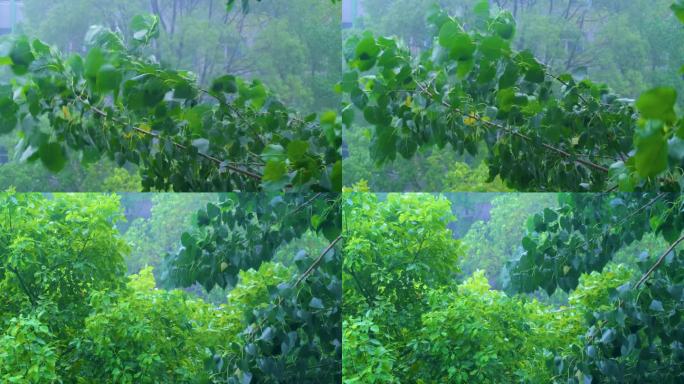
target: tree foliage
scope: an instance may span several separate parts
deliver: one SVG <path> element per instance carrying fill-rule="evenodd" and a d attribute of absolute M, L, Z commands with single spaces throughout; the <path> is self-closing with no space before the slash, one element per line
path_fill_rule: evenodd
<path fill-rule="evenodd" d="M 5 332 L 0 339 L 0 377 L 4 382 L 13 383 L 29 382 L 33 383 L 46 382 L 55 382 L 59 379 L 56 370 L 58 356 L 54 348 L 45 341 L 53 337 L 46 324 L 43 324 L 37 317 L 21 317 L 11 319 Z"/>
<path fill-rule="evenodd" d="M 20 144 L 23 159 L 42 162 L 48 170 L 59 172 L 67 162 L 67 153 L 78 152 L 86 164 L 106 155 L 119 164 L 132 163 L 140 168 L 143 189 L 186 191 L 223 190 L 339 190 L 341 186 L 341 164 L 338 150 L 341 143 L 341 127 L 335 112 L 304 116 L 287 108 L 257 79 L 248 81 L 232 75 L 224 75 L 214 79 L 206 89 L 199 85 L 195 75 L 189 72 L 169 69 L 141 55 L 141 50 L 159 35 L 159 18 L 154 15 L 138 15 L 130 22 L 131 34 L 125 37 L 102 26 L 93 26 L 86 36 L 87 56 L 73 54 L 67 57 L 41 41 L 18 36 L 0 54 L 17 78 L 0 89 L 0 102 L 2 106 L 3 134 L 19 128 L 23 139 Z"/>
<path fill-rule="evenodd" d="M 183 286 L 188 286 L 198 282 L 208 290 L 215 286 L 230 287 L 235 286 L 240 271 L 259 268 L 272 260 L 276 256 L 278 248 L 311 231 L 322 233 L 330 242 L 326 249 L 312 261 L 306 251 L 299 251 L 294 259 L 297 270 L 289 280 L 267 285 L 267 298 L 263 305 L 249 308 L 244 318 L 245 328 L 241 331 L 242 340 L 231 344 L 231 353 L 216 354 L 216 370 L 234 375 L 236 382 L 253 379 L 257 382 L 332 382 L 340 377 L 342 284 L 339 274 L 341 259 L 337 245 L 341 239 L 340 196 L 333 194 L 239 194 L 223 195 L 220 204 L 210 203 L 197 214 L 197 230 L 182 234 L 182 247 L 177 253 L 168 255 L 169 280 Z"/>
<path fill-rule="evenodd" d="M 86 299 L 91 291 L 116 289 L 124 284 L 123 256 L 127 250 L 127 246 L 118 236 L 113 224 L 122 219 L 116 197 L 89 195 L 59 195 L 50 201 L 38 194 L 17 194 L 10 192 L 0 195 L 0 214 L 3 218 L 0 228 L 2 239 L 0 243 L 2 258 L 0 262 L 0 285 L 4 298 L 0 306 L 0 319 L 6 321 L 9 314 L 26 314 L 43 311 L 49 316 L 52 332 L 62 337 L 73 336 L 91 310 Z"/>
<path fill-rule="evenodd" d="M 509 194 L 496 196 L 493 201 L 488 220 L 479 220 L 472 225 L 462 239 L 467 251 L 460 263 L 463 273 L 467 276 L 479 269 L 484 271 L 490 285 L 496 289 L 503 288 L 501 273 L 506 262 L 516 256 L 520 247 L 520 240 L 524 233 L 525 227 L 519 224 L 532 215 L 545 207 L 553 207 L 557 197 L 552 194 L 536 194 L 532 196 L 528 194 Z"/>
<path fill-rule="evenodd" d="M 563 74 L 555 74 L 529 51 L 516 51 L 510 46 L 516 28 L 513 16 L 507 12 L 490 15 L 489 2 L 478 2 L 473 11 L 475 18 L 468 26 L 435 7 L 428 17 L 434 45 L 416 55 L 400 39 L 375 36 L 369 32 L 348 39 L 345 55 L 350 69 L 344 76 L 340 86 L 350 103 L 343 111 L 346 126 L 352 126 L 354 110 L 362 111 L 363 119 L 373 127 L 369 154 L 379 165 L 399 157 L 411 159 L 421 147 L 444 147 L 448 144 L 459 153 L 478 154 L 485 143 L 490 180 L 498 176 L 511 188 L 530 191 L 603 191 L 611 189 L 679 191 L 682 159 L 678 149 L 683 138 L 681 117 L 675 111 L 677 92 L 674 88 L 660 87 L 642 93 L 635 103 L 619 97 L 605 85 Z"/>
<path fill-rule="evenodd" d="M 525 251 L 519 259 L 511 263 L 510 288 L 522 292 L 543 288 L 552 293 L 557 287 L 567 291 L 576 288 L 581 274 L 603 270 L 620 248 L 642 238 L 647 233 L 653 233 L 665 239 L 670 245 L 666 251 L 655 259 L 646 254 L 640 259 L 639 266 L 644 274 L 620 280 L 621 285 L 614 284 L 608 288 L 608 299 L 602 303 L 595 303 L 588 314 L 586 334 L 566 353 L 557 355 L 554 369 L 571 383 L 598 381 L 611 383 L 626 382 L 656 382 L 674 383 L 681 380 L 682 352 L 682 283 L 683 279 L 682 256 L 676 247 L 684 240 L 683 199 L 677 194 L 564 195 L 560 200 L 560 207 L 533 216 L 528 222 L 528 234 L 521 240 Z"/>
<path fill-rule="evenodd" d="M 451 236 L 447 224 L 454 219 L 447 199 L 429 195 L 388 195 L 382 198 L 366 194 L 351 194 L 345 205 L 344 226 L 347 237 L 343 272 L 344 292 L 344 379 L 346 383 L 453 382 L 514 383 L 602 383 L 679 382 L 682 378 L 682 254 L 682 197 L 666 193 L 559 194 L 558 204 L 539 204 L 525 225 L 517 218 L 525 233 L 518 233 L 521 254 L 508 263 L 507 292 L 493 290 L 481 270 L 459 282 L 457 263 L 469 249 Z M 656 235 L 670 244 L 663 253 L 632 255 L 630 264 L 616 264 L 618 255 L 648 235 L 648 248 Z M 553 293 L 559 287 L 569 295 L 550 300 L 536 291 L 542 288 Z M 421 234 L 428 232 L 438 243 L 421 247 Z M 504 240 L 513 229 L 493 235 Z"/>
<path fill-rule="evenodd" d="M 4 299 L 0 304 L 0 377 L 3 382 L 39 383 L 112 381 L 126 383 L 184 382 L 191 383 L 272 383 L 334 382 L 340 378 L 341 339 L 340 330 L 341 281 L 338 273 L 341 260 L 335 248 L 342 238 L 327 223 L 340 215 L 334 212 L 339 202 L 323 194 L 310 195 L 304 200 L 288 194 L 268 196 L 241 194 L 226 197 L 221 207 L 228 217 L 236 212 L 276 226 L 276 216 L 285 221 L 289 215 L 306 222 L 310 232 L 316 230 L 337 236 L 317 256 L 299 252 L 294 265 L 285 265 L 274 259 L 279 247 L 271 247 L 272 256 L 233 269 L 232 285 L 224 304 L 214 305 L 180 290 L 159 290 L 150 267 L 126 278 L 124 258 L 130 250 L 115 224 L 124 218 L 116 195 L 44 195 L 7 192 L 0 195 L 0 255 L 0 291 Z M 256 226 L 247 231 L 238 225 L 228 228 L 229 233 L 249 241 L 258 248 L 269 228 Z M 208 231 L 207 213 L 220 206 L 211 203 L 200 212 L 197 232 Z M 232 250 L 225 246 L 220 252 L 229 254 Z M 270 208 L 259 208 L 261 203 L 270 204 Z"/>
<path fill-rule="evenodd" d="M 480 158 L 474 158 L 467 154 L 460 156 L 448 146 L 442 149 L 425 147 L 411 159 L 397 159 L 391 163 L 386 163 L 379 167 L 372 160 L 368 152 L 370 132 L 364 129 L 346 129 L 344 135 L 345 147 L 343 152 L 344 156 L 343 175 L 344 185 L 351 186 L 362 180 L 368 180 L 371 191 L 434 191 L 451 190 L 455 191 L 500 192 L 508 190 L 500 179 L 489 182 L 489 173 L 487 168 Z M 478 166 L 468 166 L 479 162 Z"/>
<path fill-rule="evenodd" d="M 129 274 L 135 274 L 148 266 L 154 267 L 155 277 L 159 280 L 166 267 L 163 262 L 163 256 L 170 252 L 175 252 L 179 247 L 181 235 L 196 224 L 196 213 L 208 203 L 218 201 L 218 194 L 154 194 L 151 198 L 151 206 L 149 218 L 140 217 L 131 221 L 123 234 L 125 240 L 131 248 L 130 254 L 125 258 Z M 179 220 L 169 221 L 168 217 L 177 217 Z"/>
<path fill-rule="evenodd" d="M 74 354 L 72 368 L 76 377 L 88 377 L 93 381 L 111 381 L 123 383 L 148 383 L 169 382 L 212 383 L 212 373 L 204 367 L 214 360 L 210 351 L 228 343 L 236 335 L 229 332 L 230 320 L 223 310 L 215 308 L 199 299 L 192 299 L 180 291 L 157 290 L 151 268 L 146 268 L 137 275 L 132 275 L 125 291 L 107 292 L 97 292 L 91 295 L 90 301 L 95 313 L 87 318 L 80 338 L 72 343 L 77 349 Z"/>
<path fill-rule="evenodd" d="M 548 382 L 552 373 L 546 366 L 546 351 L 568 344 L 579 330 L 579 318 L 567 318 L 558 313 L 554 314 L 549 306 L 523 298 L 510 297 L 502 292 L 492 291 L 482 272 L 478 272 L 460 285 L 456 279 L 459 259 L 468 251 L 446 226 L 454 219 L 449 201 L 443 197 L 425 194 L 387 195 L 387 199 L 380 199 L 373 194 L 349 194 L 344 207 L 345 255 L 343 266 L 344 298 L 344 345 L 343 366 L 345 383 L 394 383 L 407 382 L 426 383 L 449 382 L 457 383 Z"/>

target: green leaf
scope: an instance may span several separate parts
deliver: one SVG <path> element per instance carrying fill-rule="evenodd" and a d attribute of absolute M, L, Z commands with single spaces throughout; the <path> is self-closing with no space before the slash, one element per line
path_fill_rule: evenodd
<path fill-rule="evenodd" d="M 513 87 L 518 81 L 519 77 L 519 67 L 515 63 L 509 62 L 506 67 L 505 71 L 501 76 L 499 80 L 499 88 L 502 89 Z"/>
<path fill-rule="evenodd" d="M 539 64 L 530 66 L 527 71 L 525 75 L 525 80 L 531 82 L 536 83 L 540 83 L 544 82 L 546 74 L 543 67 Z"/>
<path fill-rule="evenodd" d="M 240 382 L 242 384 L 251 384 L 252 379 L 253 377 L 252 373 L 248 372 L 242 372 L 240 373 L 241 377 Z"/>
<path fill-rule="evenodd" d="M 459 79 L 464 79 L 472 70 L 474 66 L 474 60 L 461 60 L 463 61 L 459 61 L 457 68 L 457 72 L 456 74 Z"/>
<path fill-rule="evenodd" d="M 103 26 L 94 25 L 96 26 L 91 26 L 86 35 L 85 42 L 86 47 L 91 49 L 97 47 L 104 49 L 120 52 L 126 49 L 123 41 L 120 35 Z"/>
<path fill-rule="evenodd" d="M 341 83 L 341 89 L 343 92 L 350 93 L 353 89 L 358 88 L 358 73 L 354 71 L 344 72 Z"/>
<path fill-rule="evenodd" d="M 130 27 L 133 32 L 133 39 L 139 42 L 146 42 L 150 39 L 159 37 L 159 19 L 156 15 L 150 14 L 145 14 L 143 15 L 138 15 L 134 16 L 130 24 Z"/>
<path fill-rule="evenodd" d="M 460 28 L 454 33 L 447 27 L 451 25 L 458 25 L 452 21 L 443 25 L 442 30 L 448 29 L 444 34 L 440 33 L 440 44 L 449 49 L 449 57 L 458 61 L 467 61 L 472 59 L 476 48 L 475 44 L 467 33 L 460 31 Z"/>
<path fill-rule="evenodd" d="M 122 79 L 122 74 L 113 65 L 109 64 L 104 64 L 99 70 L 97 74 L 96 81 L 96 88 L 99 92 L 104 93 L 109 91 L 113 91 L 117 92 Z"/>
<path fill-rule="evenodd" d="M 5 134 L 11 132 L 16 127 L 18 119 L 16 115 L 19 108 L 12 99 L 12 87 L 8 85 L 4 86 L 0 86 L 0 134 Z"/>
<path fill-rule="evenodd" d="M 142 91 L 143 104 L 148 107 L 153 107 L 160 103 L 164 99 L 165 95 L 168 91 L 168 89 L 162 80 L 156 77 L 154 77 L 147 80 L 144 85 Z"/>
<path fill-rule="evenodd" d="M 297 140 L 289 143 L 287 149 L 288 159 L 293 162 L 296 162 L 304 158 L 309 148 L 309 143 L 305 141 Z"/>
<path fill-rule="evenodd" d="M 508 51 L 509 47 L 505 40 L 498 36 L 490 36 L 483 39 L 480 46 L 480 50 L 485 57 L 486 58 L 492 61 L 498 60 L 504 56 Z"/>
<path fill-rule="evenodd" d="M 494 63 L 486 62 L 482 62 L 480 65 L 478 78 L 477 79 L 478 83 L 483 84 L 487 83 L 491 81 L 496 77 L 497 71 L 496 65 Z"/>
<path fill-rule="evenodd" d="M 375 39 L 371 36 L 367 36 L 359 42 L 357 46 L 355 51 L 355 55 L 356 67 L 361 71 L 367 71 L 373 68 L 375 65 L 380 49 L 376 43 Z"/>
<path fill-rule="evenodd" d="M 209 220 L 213 220 L 220 215 L 220 208 L 216 205 L 212 203 L 208 203 L 207 206 L 207 213 Z"/>
<path fill-rule="evenodd" d="M 57 173 L 63 169 L 67 162 L 66 154 L 62 146 L 58 143 L 48 143 L 42 144 L 39 148 L 40 158 L 45 167 L 53 173 Z"/>
<path fill-rule="evenodd" d="M 180 82 L 174 86 L 174 98 L 181 99 L 192 99 L 197 96 L 197 92 L 193 86 L 193 85 L 188 82 Z"/>
<path fill-rule="evenodd" d="M 325 308 L 321 299 L 314 297 L 310 300 L 309 306 L 316 309 L 323 309 Z"/>
<path fill-rule="evenodd" d="M 210 142 L 208 139 L 204 138 L 199 138 L 201 139 L 196 139 L 192 141 L 192 146 L 196 148 L 200 154 L 208 155 L 209 154 Z"/>
<path fill-rule="evenodd" d="M 33 50 L 38 57 L 50 55 L 50 46 L 40 40 L 36 39 L 34 39 L 32 43 Z"/>
<path fill-rule="evenodd" d="M 505 89 L 501 89 L 497 94 L 497 104 L 500 110 L 506 112 L 510 111 L 515 103 L 516 94 L 516 90 L 513 88 L 507 88 Z"/>
<path fill-rule="evenodd" d="M 15 41 L 9 56 L 13 64 L 11 68 L 15 75 L 23 75 L 28 72 L 28 68 L 35 58 L 32 52 L 31 47 L 26 37 L 21 37 Z"/>
<path fill-rule="evenodd" d="M 439 32 L 438 39 L 440 45 L 446 48 L 451 49 L 455 47 L 456 42 L 456 38 L 463 33 L 462 29 L 458 23 L 452 19 L 450 19 L 442 25 Z"/>
<path fill-rule="evenodd" d="M 660 312 L 664 311 L 664 309 L 661 301 L 653 299 L 649 307 L 649 309 L 655 311 Z"/>
<path fill-rule="evenodd" d="M 515 33 L 515 25 L 511 22 L 506 22 L 499 20 L 494 23 L 494 29 L 499 36 L 506 40 L 511 40 Z"/>
<path fill-rule="evenodd" d="M 263 179 L 265 186 L 270 190 L 278 190 L 283 188 L 288 182 L 287 166 L 284 161 L 274 160 L 269 160 L 264 168 Z"/>
<path fill-rule="evenodd" d="M 615 339 L 615 330 L 611 328 L 608 328 L 603 331 L 600 341 L 605 344 L 610 343 Z"/>
<path fill-rule="evenodd" d="M 397 145 L 397 150 L 400 154 L 400 155 L 406 159 L 411 159 L 417 150 L 417 145 L 416 141 L 409 137 L 403 137 L 398 140 Z"/>
<path fill-rule="evenodd" d="M 635 157 L 635 166 L 639 175 L 644 178 L 654 177 L 664 171 L 667 167 L 668 150 L 667 146 L 667 142 L 661 130 L 653 129 L 645 134 L 638 134 L 636 145 L 637 149 Z"/>
<path fill-rule="evenodd" d="M 69 56 L 69 57 L 66 61 L 66 63 L 71 70 L 75 75 L 81 77 L 84 73 L 84 61 L 82 56 L 75 54 L 74 54 Z"/>
<path fill-rule="evenodd" d="M 342 192 L 342 185 L 343 181 L 342 179 L 342 175 L 343 168 L 341 160 L 338 160 L 333 166 L 332 171 L 330 176 L 331 182 L 332 192 Z"/>
<path fill-rule="evenodd" d="M 105 64 L 105 59 L 101 49 L 96 47 L 89 51 L 85 61 L 84 68 L 84 75 L 92 84 L 96 84 L 98 74 L 101 67 Z"/>
<path fill-rule="evenodd" d="M 266 100 L 267 96 L 267 91 L 265 86 L 259 80 L 255 80 L 249 85 L 244 83 L 238 84 L 238 90 L 240 97 L 245 101 L 249 101 L 255 109 L 259 109 L 263 106 Z"/>
<path fill-rule="evenodd" d="M 674 109 L 677 97 L 677 93 L 674 88 L 664 87 L 659 87 L 643 93 L 639 98 L 636 103 L 637 108 L 643 118 L 659 120 L 666 122 L 672 122 L 677 119 Z"/>
<path fill-rule="evenodd" d="M 269 144 L 263 151 L 261 154 L 261 158 L 265 161 L 268 162 L 272 160 L 280 161 L 284 161 L 286 158 L 285 150 L 281 145 L 277 144 Z"/>

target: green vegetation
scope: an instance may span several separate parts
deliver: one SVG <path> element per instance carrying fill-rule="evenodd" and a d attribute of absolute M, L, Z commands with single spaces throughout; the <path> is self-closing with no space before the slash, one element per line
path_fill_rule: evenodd
<path fill-rule="evenodd" d="M 683 274 L 681 250 L 684 198 L 668 194 L 560 194 L 556 196 L 504 194 L 494 198 L 490 219 L 472 225 L 463 240 L 457 239 L 449 228 L 454 220 L 450 201 L 443 196 L 423 194 L 388 194 L 380 198 L 372 194 L 346 193 L 344 211 L 345 256 L 343 264 L 343 361 L 344 383 L 637 383 L 650 382 L 679 383 L 682 379 L 682 288 Z"/>
<path fill-rule="evenodd" d="M 363 180 L 368 181 L 370 190 L 375 191 L 438 191 L 445 190 L 483 192 L 502 192 L 510 190 L 498 178 L 490 182 L 487 168 L 484 163 L 466 154 L 461 156 L 449 148 L 440 149 L 434 148 L 428 148 L 422 153 L 410 159 L 397 158 L 394 162 L 385 164 L 381 167 L 376 167 L 368 152 L 370 143 L 368 130 L 357 129 L 346 131 L 344 136 L 347 153 L 343 167 L 343 179 L 345 185 L 354 185 Z M 473 170 L 468 164 L 478 164 Z"/>
<path fill-rule="evenodd" d="M 152 199 L 155 204 L 149 219 L 140 218 L 126 228 L 118 195 L 86 194 L 56 194 L 48 196 L 7 192 L 0 195 L 0 294 L 0 381 L 11 383 L 159 383 L 266 383 L 339 382 L 341 375 L 340 273 L 338 200 L 323 194 L 297 196 L 288 194 L 193 195 L 179 196 L 156 195 Z M 135 235 L 172 244 L 173 240 L 141 233 L 139 221 L 149 220 L 149 230 L 164 230 L 159 215 L 163 214 L 183 232 L 175 242 L 178 246 L 172 255 L 143 255 L 140 244 L 133 244 L 134 255 L 125 238 Z M 201 256 L 204 268 L 215 269 L 211 283 L 181 262 Z M 133 208 L 150 197 L 124 195 L 129 215 L 145 215 Z M 268 230 L 280 222 L 297 227 L 280 237 L 267 237 Z M 261 250 L 259 254 L 243 253 L 242 263 L 235 265 L 232 251 L 244 252 L 239 243 Z M 198 281 L 212 291 L 211 302 L 192 294 Z M 127 277 L 126 264 L 137 268 L 144 262 L 161 270 L 162 281 L 155 279 L 152 266 L 146 266 Z M 179 224 L 183 212 L 195 218 Z M 240 223 L 230 221 L 231 214 L 240 216 Z M 209 235 L 216 233 L 226 233 L 220 240 Z M 283 251 L 296 253 L 288 259 L 282 255 Z M 170 287 L 194 286 L 185 291 Z M 306 249 L 315 244 L 316 249 L 309 254 Z M 221 241 L 234 238 L 235 244 Z M 151 247 L 148 252 L 164 251 Z M 258 263 L 248 259 L 259 256 Z M 183 284 L 175 285 L 179 276 Z M 269 223 L 265 228 L 256 223 Z"/>
<path fill-rule="evenodd" d="M 16 132 L 20 139 L 12 154 L 23 161 L 40 162 L 52 173 L 62 172 L 69 163 L 84 167 L 105 158 L 109 173 L 113 164 L 140 175 L 140 183 L 124 184 L 135 189 L 186 191 L 277 190 L 300 191 L 339 191 L 341 187 L 341 124 L 334 110 L 340 104 L 332 86 L 340 78 L 340 56 L 339 39 L 339 6 L 328 2 L 271 2 L 266 6 L 252 6 L 249 13 L 220 7 L 212 1 L 194 5 L 184 2 L 153 2 L 153 14 L 142 14 L 150 5 L 145 1 L 82 1 L 57 3 L 35 0 L 26 3 L 27 22 L 24 29 L 32 36 L 43 36 L 45 40 L 14 36 L 0 47 L 1 65 L 10 67 L 12 76 L 0 90 L 2 133 Z M 65 29 L 65 17 L 79 19 Z M 9 181 L 23 191 L 31 189 Z M 80 186 L 63 182 L 75 191 Z M 24 166 L 21 171 L 37 171 Z"/>
<path fill-rule="evenodd" d="M 681 2 L 613 1 L 586 2 L 564 1 L 539 2 L 520 0 L 495 2 L 491 7 L 488 1 L 445 1 L 441 8 L 422 2 L 386 2 L 382 0 L 367 0 L 368 20 L 361 20 L 371 31 L 351 33 L 344 48 L 348 69 L 339 85 L 347 104 L 343 111 L 347 142 L 356 144 L 359 126 L 368 126 L 369 146 L 349 149 L 350 184 L 359 180 L 356 163 L 365 164 L 359 153 L 367 147 L 375 176 L 386 173 L 399 157 L 427 168 L 430 156 L 443 151 L 454 152 L 460 157 L 470 154 L 469 167 L 476 171 L 484 159 L 489 181 L 499 178 L 511 189 L 530 191 L 680 190 L 682 157 L 680 149 L 684 134 L 681 115 L 678 111 L 677 90 L 682 88 L 680 43 L 684 34 L 672 11 L 681 15 Z M 432 172 L 421 172 L 417 184 L 431 184 Z M 439 190 L 459 190 L 460 185 L 442 182 Z M 489 190 L 476 177 L 471 186 Z M 589 79 L 605 80 L 612 88 Z M 456 161 L 450 160 L 449 166 L 460 167 Z M 400 37 L 381 37 L 394 32 Z M 371 178 L 370 185 L 383 184 Z M 437 173 L 444 165 L 435 167 Z"/>

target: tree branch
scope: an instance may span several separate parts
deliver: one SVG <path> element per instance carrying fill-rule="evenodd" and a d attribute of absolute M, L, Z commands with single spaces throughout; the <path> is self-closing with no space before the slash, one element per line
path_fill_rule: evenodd
<path fill-rule="evenodd" d="M 224 166 L 229 169 L 235 172 L 259 181 L 262 179 L 261 175 L 258 175 L 249 171 L 244 170 L 231 165 L 230 164 L 212 156 L 198 152 L 197 154 L 202 157 L 215 163 L 220 166 Z M 187 146 L 176 142 L 172 140 L 161 137 L 159 134 L 141 129 L 137 127 L 132 127 L 135 131 L 161 140 L 165 140 L 171 142 L 176 147 L 183 150 L 188 150 Z M 109 117 L 107 113 L 100 109 L 92 105 L 86 100 L 77 95 L 75 97 L 92 111 L 105 118 Z M 114 118 L 110 118 L 116 122 L 117 122 Z"/>
<path fill-rule="evenodd" d="M 291 215 L 296 213 L 303 209 L 310 204 L 320 196 L 323 194 L 321 193 L 316 193 L 314 196 L 299 206 L 293 211 L 290 213 Z"/>
<path fill-rule="evenodd" d="M 21 275 L 17 269 L 13 267 L 8 265 L 7 269 L 14 273 L 17 277 L 19 281 L 21 287 L 24 291 L 25 293 L 28 297 L 31 303 L 34 308 L 37 304 L 37 300 L 32 293 L 28 288 L 26 284 Z"/>
<path fill-rule="evenodd" d="M 671 244 L 671 245 L 666 252 L 661 255 L 657 261 L 641 278 L 635 286 L 635 290 L 643 283 L 647 280 L 650 275 L 659 267 L 667 256 L 673 251 L 676 246 L 684 240 L 684 235 Z"/>
<path fill-rule="evenodd" d="M 637 215 L 651 206 L 666 195 L 666 193 L 660 193 L 653 199 L 646 204 L 635 211 L 633 212 L 618 223 L 617 227 L 620 227 L 630 219 L 635 216 Z"/>
<path fill-rule="evenodd" d="M 609 169 L 600 165 L 594 163 L 590 161 L 582 159 L 577 156 L 559 148 L 550 145 L 543 142 L 538 143 L 544 148 L 550 151 L 557 153 L 563 157 L 571 159 L 576 162 L 604 173 L 609 173 Z M 470 114 L 468 116 L 483 124 L 503 131 L 533 143 L 535 140 L 529 136 L 523 134 L 508 127 L 489 121 L 484 120 L 480 117 L 476 115 Z M 464 112 L 458 108 L 454 107 L 442 99 L 441 104 L 454 111 L 462 116 L 467 116 Z M 430 97 L 435 98 L 435 96 L 421 84 L 417 82 L 416 84 Z"/>
<path fill-rule="evenodd" d="M 295 284 L 296 287 L 298 285 L 304 280 L 316 269 L 323 259 L 326 254 L 343 238 L 341 234 L 336 239 L 332 241 L 313 263 L 300 277 Z"/>

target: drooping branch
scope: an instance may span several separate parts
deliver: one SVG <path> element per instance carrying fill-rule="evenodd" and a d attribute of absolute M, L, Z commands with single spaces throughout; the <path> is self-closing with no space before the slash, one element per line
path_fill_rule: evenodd
<path fill-rule="evenodd" d="M 646 204 L 635 211 L 633 212 L 622 220 L 621 221 L 616 227 L 618 229 L 631 218 L 639 214 L 650 207 L 667 194 L 665 193 L 660 193 L 654 198 Z"/>
<path fill-rule="evenodd" d="M 302 204 L 295 208 L 296 209 L 289 214 L 292 215 L 293 215 L 297 213 L 303 209 L 308 206 L 315 200 L 323 194 L 321 193 L 316 193 L 314 196 Z"/>
<path fill-rule="evenodd" d="M 532 143 L 536 142 L 533 138 L 517 131 L 509 127 L 493 122 L 485 120 L 478 116 L 473 114 L 466 114 L 460 109 L 453 106 L 445 100 L 441 100 L 441 104 L 447 108 L 457 113 L 462 116 L 472 118 L 483 124 L 502 131 L 505 133 L 513 135 Z M 605 173 L 609 173 L 609 169 L 605 167 L 587 160 L 582 159 L 578 156 L 564 150 L 543 142 L 538 143 L 545 149 L 555 153 L 565 158 L 568 158 L 578 163 L 600 172 Z M 416 83 L 426 95 L 434 99 L 437 98 L 422 84 L 418 82 Z"/>

